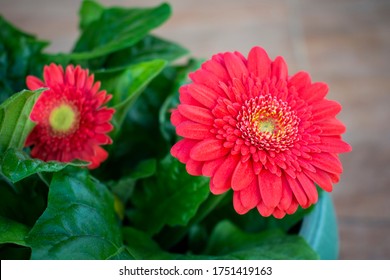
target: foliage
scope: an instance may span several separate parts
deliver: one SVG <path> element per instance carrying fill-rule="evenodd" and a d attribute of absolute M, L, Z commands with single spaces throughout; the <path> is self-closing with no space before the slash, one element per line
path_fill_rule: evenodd
<path fill-rule="evenodd" d="M 147 8 L 104 7 L 94 1 L 84 0 L 80 10 L 80 36 L 70 53 L 48 54 L 44 50 L 48 43 L 17 29 L 0 16 L 0 255 L 2 259 L 14 258 L 37 259 L 316 259 L 317 255 L 304 240 L 291 230 L 303 218 L 303 211 L 285 220 L 266 219 L 253 212 L 239 217 L 232 209 L 231 194 L 217 197 L 209 193 L 208 178 L 188 176 L 183 165 L 169 155 L 170 146 L 177 140 L 169 120 L 169 111 L 178 101 L 178 88 L 187 81 L 188 73 L 199 67 L 201 61 L 193 58 L 178 60 L 188 53 L 184 47 L 151 34 L 152 30 L 164 23 L 170 16 L 171 10 L 168 4 Z M 28 150 L 23 148 L 27 136 L 35 124 L 28 119 L 33 106 L 43 89 L 33 91 L 25 90 L 26 75 L 41 76 L 43 66 L 52 62 L 65 66 L 70 63 L 88 67 L 105 90 L 114 95 L 109 105 L 116 109 L 113 123 L 115 128 L 111 135 L 114 142 L 109 148 L 109 159 L 96 170 L 91 171 L 85 168 L 86 163 L 78 161 L 69 163 L 47 162 L 31 158 Z"/>

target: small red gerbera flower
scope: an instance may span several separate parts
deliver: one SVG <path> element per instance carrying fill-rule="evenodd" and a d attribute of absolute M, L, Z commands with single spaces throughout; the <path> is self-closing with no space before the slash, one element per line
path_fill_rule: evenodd
<path fill-rule="evenodd" d="M 259 47 L 253 47 L 246 59 L 238 52 L 217 54 L 203 64 L 201 68 L 190 75 L 192 83 L 180 87 L 180 105 L 172 111 L 171 120 L 178 135 L 184 138 L 172 147 L 171 154 L 185 164 L 188 174 L 210 176 L 210 188 L 212 193 L 221 194 L 232 188 L 234 207 L 237 213 L 243 214 L 256 207 L 261 215 L 281 218 L 296 211 L 299 205 L 306 208 L 317 202 L 318 194 L 315 184 L 327 191 L 331 191 L 333 183 L 338 182 L 343 169 L 337 154 L 350 151 L 351 147 L 340 139 L 345 130 L 345 126 L 335 118 L 342 108 L 337 102 L 324 99 L 329 89 L 325 83 L 312 83 L 307 72 L 300 72 L 292 76 L 288 76 L 287 66 L 282 56 L 271 61 L 265 50 Z"/>
<path fill-rule="evenodd" d="M 103 107 L 112 97 L 103 90 L 99 90 L 101 82 L 94 82 L 94 76 L 88 74 L 88 70 L 84 70 L 79 66 L 75 67 L 71 65 L 67 66 L 65 72 L 62 66 L 52 65 L 44 67 L 44 82 L 33 76 L 28 76 L 26 82 L 29 89 L 34 90 L 44 87 L 49 88 L 41 94 L 33 108 L 30 119 L 37 124 L 27 138 L 25 146 L 33 146 L 31 156 L 46 161 L 53 160 L 67 162 L 77 159 L 90 162 L 89 169 L 96 168 L 108 157 L 108 153 L 99 146 L 113 143 L 107 133 L 114 129 L 110 122 L 115 110 Z"/>

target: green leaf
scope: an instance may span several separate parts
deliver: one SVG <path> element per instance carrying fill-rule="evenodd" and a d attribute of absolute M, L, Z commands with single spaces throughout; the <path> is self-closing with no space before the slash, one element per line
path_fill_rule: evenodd
<path fill-rule="evenodd" d="M 162 250 L 156 242 L 155 242 L 148 236 L 142 231 L 136 229 L 131 227 L 124 227 L 123 230 L 123 236 L 124 242 L 129 253 L 137 260 L 145 260 L 156 259 L 160 260 L 167 259 L 174 259 L 174 255 Z"/>
<path fill-rule="evenodd" d="M 47 42 L 38 40 L 35 36 L 23 32 L 15 27 L 0 16 L 0 104 L 15 92 L 18 92 L 25 88 L 25 80 L 27 75 L 39 75 L 42 69 L 43 61 L 47 58 L 42 54 L 42 50 L 49 44 Z"/>
<path fill-rule="evenodd" d="M 27 136 L 35 124 L 29 119 L 32 108 L 40 94 L 45 89 L 38 89 L 40 90 L 32 91 L 24 90 L 12 96 L 0 105 L 0 153 L 4 152 L 6 149 L 11 148 L 21 149 L 23 146 Z"/>
<path fill-rule="evenodd" d="M 129 109 L 150 81 L 162 71 L 166 64 L 165 60 L 152 60 L 154 61 L 144 62 L 129 66 L 123 69 L 119 69 L 104 71 L 100 71 L 95 73 L 97 79 L 101 81 L 103 88 L 113 95 L 113 99 L 111 101 L 111 105 L 115 108 L 116 112 L 113 119 L 113 123 L 117 129 L 120 127 Z"/>
<path fill-rule="evenodd" d="M 33 174 L 40 172 L 56 172 L 61 170 L 70 165 L 73 166 L 78 166 L 80 167 L 89 165 L 88 163 L 77 160 L 73 162 L 66 163 L 54 161 L 45 162 L 39 159 L 34 159 L 30 158 L 27 154 L 22 151 L 11 148 L 7 150 L 4 154 L 0 156 L 0 170 L 4 176 L 14 183 L 19 181 Z"/>
<path fill-rule="evenodd" d="M 202 177 L 194 177 L 185 172 L 185 166 L 169 155 L 158 163 L 157 168 L 156 175 L 142 181 L 140 186 L 137 186 L 131 199 L 135 207 L 134 212 L 129 213 L 131 220 L 141 229 L 146 231 L 149 235 L 153 235 L 161 230 L 164 225 L 174 226 L 179 225 L 183 226 L 187 224 L 196 213 L 199 207 L 209 194 L 208 178 Z"/>
<path fill-rule="evenodd" d="M 91 17 L 85 17 L 86 12 L 81 11 L 83 17 L 81 24 L 83 28 L 83 32 L 75 45 L 74 51 L 71 57 L 74 60 L 84 60 L 99 57 L 131 46 L 139 41 L 149 33 L 149 31 L 157 27 L 167 20 L 172 12 L 169 5 L 164 3 L 157 7 L 153 8 L 137 8 L 133 9 L 114 7 L 105 9 L 101 12 L 97 6 L 93 7 L 95 11 Z M 87 12 L 91 10 L 90 3 L 88 9 L 84 8 Z M 101 13 L 98 19 L 99 13 Z"/>
<path fill-rule="evenodd" d="M 59 172 L 54 174 L 50 187 L 47 208 L 43 214 L 38 220 L 27 237 L 26 242 L 32 249 L 32 259 L 126 259 L 131 258 L 122 242 L 122 236 L 119 223 L 115 213 L 113 196 L 105 186 L 90 176 L 86 170 L 76 172 L 66 171 Z"/>
<path fill-rule="evenodd" d="M 82 3 L 79 13 L 80 17 L 80 21 L 79 26 L 81 30 L 85 30 L 89 25 L 95 21 L 99 20 L 99 19 L 104 11 L 104 7 L 96 2 L 88 0 L 84 0 Z"/>
<path fill-rule="evenodd" d="M 25 237 L 29 231 L 31 229 L 30 228 L 23 224 L 14 221 L 9 219 L 2 216 L 0 216 L 0 244 L 9 243 L 25 246 L 27 246 L 25 241 Z"/>
<path fill-rule="evenodd" d="M 303 238 L 297 235 L 289 235 L 277 230 L 264 231 L 259 233 L 245 233 L 229 221 L 225 220 L 219 223 L 215 228 L 210 237 L 209 243 L 206 249 L 205 254 L 221 257 L 221 259 L 278 259 L 282 260 L 291 259 L 318 259 L 318 256 L 305 241 Z"/>
<path fill-rule="evenodd" d="M 127 175 L 121 177 L 118 181 L 114 182 L 110 182 L 111 189 L 113 193 L 117 195 L 120 199 L 122 203 L 126 203 L 133 192 L 136 182 L 140 179 L 147 178 L 155 174 L 156 170 L 156 159 L 150 159 L 141 162 Z"/>
<path fill-rule="evenodd" d="M 162 59 L 171 62 L 187 54 L 188 50 L 177 44 L 160 38 L 152 35 L 147 35 L 139 42 L 133 46 L 130 47 L 111 54 L 107 57 L 106 62 L 104 66 L 107 68 L 113 68 L 122 67 L 130 64 L 134 64 L 142 62 L 147 61 L 158 59 Z"/>

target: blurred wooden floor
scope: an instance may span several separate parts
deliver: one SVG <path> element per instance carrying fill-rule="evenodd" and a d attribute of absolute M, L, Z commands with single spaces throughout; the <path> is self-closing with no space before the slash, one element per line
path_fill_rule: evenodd
<path fill-rule="evenodd" d="M 353 152 L 342 156 L 345 170 L 341 181 L 335 188 L 333 195 L 339 220 L 341 243 L 340 259 L 390 259 L 390 74 L 390 1 L 386 0 L 245 0 L 241 1 L 225 0 L 192 0 L 188 1 L 172 0 L 173 15 L 167 23 L 156 31 L 157 34 L 181 43 L 192 51 L 193 55 L 206 58 L 217 52 L 237 50 L 246 54 L 253 45 L 262 45 L 273 58 L 277 55 L 284 56 L 290 68 L 290 74 L 300 70 L 308 70 L 311 74 L 313 81 L 324 81 L 328 83 L 331 91 L 328 98 L 338 100 L 344 107 L 339 117 L 347 126 L 347 132 L 344 137 L 353 147 Z M 53 42 L 49 49 L 54 52 L 70 50 L 77 37 L 77 15 L 80 0 L 0 0 L 0 13 L 22 29 L 38 35 Z M 100 2 L 107 5 L 141 6 L 158 4 L 162 1 L 122 0 L 101 0 Z"/>

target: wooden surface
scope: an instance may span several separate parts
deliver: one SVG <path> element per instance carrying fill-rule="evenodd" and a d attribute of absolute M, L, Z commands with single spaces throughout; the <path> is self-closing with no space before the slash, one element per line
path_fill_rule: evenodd
<path fill-rule="evenodd" d="M 353 147 L 353 152 L 342 156 L 344 171 L 340 183 L 334 187 L 333 197 L 338 215 L 341 244 L 340 259 L 390 259 L 390 81 L 390 0 L 245 0 L 241 1 L 225 0 L 172 0 L 173 15 L 169 21 L 155 33 L 178 42 L 190 49 L 195 56 L 207 58 L 217 52 L 238 50 L 246 55 L 253 45 L 263 45 L 273 59 L 276 55 L 284 56 L 292 73 L 301 70 L 310 71 L 313 81 L 326 81 L 332 89 L 328 98 L 338 100 L 344 107 L 339 117 L 348 127 L 344 137 Z M 77 15 L 80 0 L 0 0 L 0 13 L 21 28 L 53 42 L 49 51 L 69 51 L 77 36 Z M 100 0 L 104 5 L 145 6 L 157 5 L 161 1 L 121 0 Z"/>

